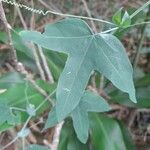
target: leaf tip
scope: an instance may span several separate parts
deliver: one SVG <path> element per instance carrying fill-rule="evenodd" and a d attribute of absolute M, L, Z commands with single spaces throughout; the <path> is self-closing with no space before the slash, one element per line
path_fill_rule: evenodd
<path fill-rule="evenodd" d="M 135 89 L 132 93 L 132 94 L 129 95 L 131 100 L 133 101 L 131 102 L 137 103 L 136 94 L 135 93 Z"/>
<path fill-rule="evenodd" d="M 19 32 L 19 36 L 23 39 L 27 39 L 27 32 L 29 32 L 24 30 Z"/>

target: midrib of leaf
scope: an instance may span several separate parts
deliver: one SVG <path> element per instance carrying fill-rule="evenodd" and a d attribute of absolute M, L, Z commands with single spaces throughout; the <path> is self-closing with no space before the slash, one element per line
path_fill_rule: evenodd
<path fill-rule="evenodd" d="M 83 36 L 75 36 L 77 37 L 71 36 L 66 37 L 60 36 L 62 37 L 56 36 L 48 36 L 44 34 L 40 34 L 46 38 L 60 39 L 81 39 L 90 38 L 91 37 L 92 39 L 93 35 L 98 35 L 96 34 Z M 39 33 L 38 31 L 37 33 Z"/>
<path fill-rule="evenodd" d="M 109 138 L 108 134 L 106 133 L 104 126 L 103 126 L 103 123 L 101 123 L 101 120 L 96 117 L 96 119 L 99 123 L 101 127 L 102 130 L 102 129 L 105 137 L 106 138 L 108 143 L 109 143 L 109 145 L 113 145 L 111 144 L 110 140 L 108 140 Z M 113 146 L 114 149 L 115 147 Z M 115 149 L 114 150 L 115 150 Z"/>
<path fill-rule="evenodd" d="M 107 140 L 108 143 L 110 143 L 108 144 L 112 146 L 111 142 L 109 142 L 111 141 L 107 139 L 111 139 L 110 138 L 105 130 L 105 128 L 103 124 L 103 122 L 102 124 L 100 117 L 99 120 L 96 116 L 96 119 L 99 123 L 101 127 L 101 128 L 103 131 L 104 135 Z M 116 150 L 116 143 L 114 143 L 113 146 L 114 150 Z M 124 149 L 126 146 L 124 142 L 123 141 L 122 144 L 124 145 Z M 122 139 L 123 139 L 123 135 L 121 134 Z"/>
<path fill-rule="evenodd" d="M 92 38 L 89 43 L 87 47 L 83 56 L 79 65 L 79 69 L 77 71 L 76 76 L 75 74 L 74 79 L 71 85 L 71 89 L 69 89 L 71 92 L 76 79 L 77 78 L 79 73 L 80 73 L 80 69 L 83 63 L 86 59 L 85 59 L 87 54 L 92 41 L 93 41 L 93 38 Z M 69 93 L 66 98 L 65 103 L 63 106 L 62 111 L 63 112 L 66 107 L 66 104 L 70 95 Z M 79 100 L 78 104 L 80 102 Z M 74 108 L 76 107 L 75 105 Z M 93 37 L 94 37 L 94 36 L 93 35 Z M 92 72 L 92 69 L 91 70 Z M 87 81 L 88 83 L 88 80 Z M 83 91 L 84 93 L 84 90 Z M 81 98 L 80 97 L 80 99 L 81 99 Z"/>

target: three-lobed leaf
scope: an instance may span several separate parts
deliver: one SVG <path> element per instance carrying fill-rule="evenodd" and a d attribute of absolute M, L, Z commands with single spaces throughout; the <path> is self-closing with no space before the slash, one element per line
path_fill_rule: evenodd
<path fill-rule="evenodd" d="M 43 47 L 51 50 L 60 52 L 68 54 L 68 58 L 64 69 L 59 79 L 56 97 L 57 97 L 56 106 L 56 111 L 57 117 L 59 121 L 63 120 L 66 116 L 74 110 L 79 103 L 84 92 L 89 79 L 93 70 L 97 70 L 101 73 L 113 83 L 116 87 L 125 92 L 129 94 L 130 98 L 133 102 L 136 102 L 135 93 L 132 76 L 132 68 L 123 46 L 119 40 L 115 36 L 108 34 L 94 34 L 89 27 L 85 22 L 79 19 L 65 19 L 54 24 L 46 26 L 44 34 L 34 31 L 22 31 L 20 34 L 23 39 L 37 44 Z"/>

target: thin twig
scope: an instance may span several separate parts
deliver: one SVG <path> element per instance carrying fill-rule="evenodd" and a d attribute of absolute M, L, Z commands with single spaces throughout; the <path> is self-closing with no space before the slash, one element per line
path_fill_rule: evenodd
<path fill-rule="evenodd" d="M 55 128 L 55 132 L 53 137 L 53 141 L 51 145 L 50 143 L 51 150 L 57 150 L 58 148 L 60 135 L 62 127 L 64 123 L 65 122 L 62 122 L 58 124 Z"/>
<path fill-rule="evenodd" d="M 36 83 L 32 78 L 32 75 L 27 72 L 24 67 L 22 63 L 19 63 L 18 68 L 17 72 L 18 70 L 21 74 L 25 75 L 27 80 L 33 85 L 35 89 L 45 97 L 47 97 L 47 93 L 38 85 Z"/>
<path fill-rule="evenodd" d="M 37 49 L 38 53 L 36 52 L 39 58 L 39 60 L 40 58 L 43 64 L 43 69 L 41 63 L 39 67 L 41 68 L 39 68 L 42 72 L 40 73 L 42 73 L 45 77 L 44 78 L 46 79 L 47 76 L 49 82 L 50 81 L 52 84 L 54 81 L 52 75 L 47 63 L 46 58 L 41 47 L 39 46 L 37 46 Z M 33 12 L 32 15 L 30 23 L 30 28 L 33 29 L 34 29 L 35 21 L 35 16 Z M 31 2 L 32 8 L 34 8 L 34 5 L 33 0 Z M 43 74 L 44 72 L 44 70 L 46 74 L 46 77 L 45 75 L 45 74 Z M 42 67 L 42 71 L 41 69 Z"/>
<path fill-rule="evenodd" d="M 47 76 L 48 80 L 49 81 L 51 82 L 49 83 L 54 83 L 54 80 L 51 72 L 49 68 L 48 64 L 46 60 L 46 58 L 41 47 L 39 45 L 38 47 L 39 55 L 40 55 L 42 63 L 43 63 L 43 67 Z"/>
<path fill-rule="evenodd" d="M 35 16 L 33 12 L 32 13 L 30 21 L 30 28 L 31 30 L 34 29 L 35 25 Z M 34 4 L 33 0 L 31 0 L 31 5 L 34 9 Z"/>
<path fill-rule="evenodd" d="M 90 11 L 85 0 L 82 0 L 82 2 L 84 5 L 86 11 L 89 17 L 92 18 L 91 12 Z M 97 32 L 97 30 L 93 20 L 90 20 L 92 27 L 95 32 Z"/>
<path fill-rule="evenodd" d="M 147 24 L 144 24 L 141 29 L 141 35 L 138 48 L 137 51 L 137 53 L 135 57 L 133 67 L 134 65 L 134 69 L 136 69 L 140 56 L 143 45 L 143 44 L 145 37 L 145 31 Z M 147 17 L 149 16 L 150 12 L 150 5 L 148 11 L 149 12 L 147 12 L 145 21 L 147 21 Z"/>
<path fill-rule="evenodd" d="M 33 52 L 33 53 L 37 67 L 39 71 L 41 79 L 45 81 L 46 80 L 44 72 L 40 63 L 40 60 L 35 47 L 34 44 L 31 44 L 31 45 Z M 25 29 L 27 29 L 27 25 L 25 21 L 21 12 L 20 8 L 18 6 L 17 10 L 19 17 L 24 28 Z M 32 21 L 33 23 L 33 18 L 31 19 Z M 34 15 L 33 13 L 32 17 Z"/>
<path fill-rule="evenodd" d="M 140 57 L 140 53 L 142 49 L 144 40 L 145 38 L 145 24 L 143 29 L 142 27 L 140 42 L 139 41 L 139 45 L 137 51 L 137 53 L 135 57 L 134 66 L 133 64 L 135 70 L 136 68 Z"/>
<path fill-rule="evenodd" d="M 51 6 L 53 6 L 55 10 L 60 11 L 58 12 L 62 12 L 52 4 L 48 5 L 47 3 L 42 0 L 38 0 L 44 7 L 50 10 L 53 10 Z"/>
<path fill-rule="evenodd" d="M 6 32 L 8 36 L 8 43 L 11 49 L 9 50 L 11 50 L 10 53 L 10 58 L 15 64 L 17 67 L 17 60 L 18 62 L 17 57 L 16 51 L 13 45 L 13 42 L 11 32 L 11 27 L 6 18 L 6 17 L 3 7 L 1 0 L 0 2 L 0 18 L 4 24 Z"/>
<path fill-rule="evenodd" d="M 31 44 L 32 49 L 35 60 L 37 66 L 40 73 L 40 76 L 42 80 L 46 81 L 46 77 L 45 76 L 44 71 L 41 65 L 39 56 L 38 55 L 37 50 L 34 44 Z"/>
<path fill-rule="evenodd" d="M 22 63 L 19 62 L 16 69 L 17 69 L 17 71 L 21 73 L 21 74 L 26 76 L 26 80 L 27 80 L 32 84 L 35 89 L 45 97 L 47 97 L 47 93 L 43 90 L 45 89 L 43 89 L 38 85 L 36 83 L 32 78 L 32 75 L 28 73 L 25 69 L 25 68 Z M 10 71 L 16 71 L 11 64 L 7 63 L 6 64 L 6 65 Z"/>
<path fill-rule="evenodd" d="M 27 25 L 24 19 L 20 9 L 18 6 L 16 9 L 22 24 L 25 30 L 26 29 L 27 31 Z M 16 0 L 13 1 L 16 2 Z"/>

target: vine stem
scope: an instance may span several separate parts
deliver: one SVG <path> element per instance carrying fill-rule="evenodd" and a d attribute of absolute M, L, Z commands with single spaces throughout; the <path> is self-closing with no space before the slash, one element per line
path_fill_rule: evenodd
<path fill-rule="evenodd" d="M 138 50 L 137 48 L 137 53 L 134 60 L 134 63 L 133 66 L 135 70 L 136 68 L 137 67 L 140 56 L 141 51 L 143 46 L 143 44 L 145 37 L 145 31 L 147 24 L 144 24 L 141 30 L 141 37 L 139 43 Z M 146 13 L 146 17 L 145 21 L 147 21 L 147 17 L 149 16 L 150 12 L 150 7 L 149 5 L 148 12 Z M 150 4 L 150 1 L 149 2 Z"/>
<path fill-rule="evenodd" d="M 35 9 L 26 5 L 15 2 L 8 0 L 0 0 L 1 1 L 2 1 L 8 4 L 13 5 L 17 7 L 23 8 L 27 10 L 35 13 L 38 14 L 44 15 L 44 16 L 50 13 L 51 14 L 58 15 L 64 17 L 81 18 L 79 19 L 82 19 L 91 20 L 100 22 L 112 25 L 113 25 L 115 24 L 108 21 L 102 19 L 94 18 L 90 17 L 82 16 L 67 14 L 62 13 L 50 10 L 44 12 L 43 10 L 39 9 Z"/>
<path fill-rule="evenodd" d="M 45 55 L 44 55 L 42 47 L 38 46 L 39 55 L 40 55 L 42 63 L 43 63 L 43 67 L 47 76 L 47 78 L 50 83 L 54 83 L 54 80 L 51 72 L 48 65 Z"/>
<path fill-rule="evenodd" d="M 149 5 L 150 5 L 150 0 L 147 2 L 142 6 L 138 9 L 131 15 L 130 16 L 131 19 L 137 15 L 137 14 L 143 10 Z"/>
<path fill-rule="evenodd" d="M 135 60 L 133 65 L 134 69 L 136 69 L 139 59 L 141 50 L 142 50 L 143 43 L 145 36 L 145 26 L 143 30 L 142 28 L 141 35 L 141 37 L 137 51 L 137 53 L 135 57 Z"/>

